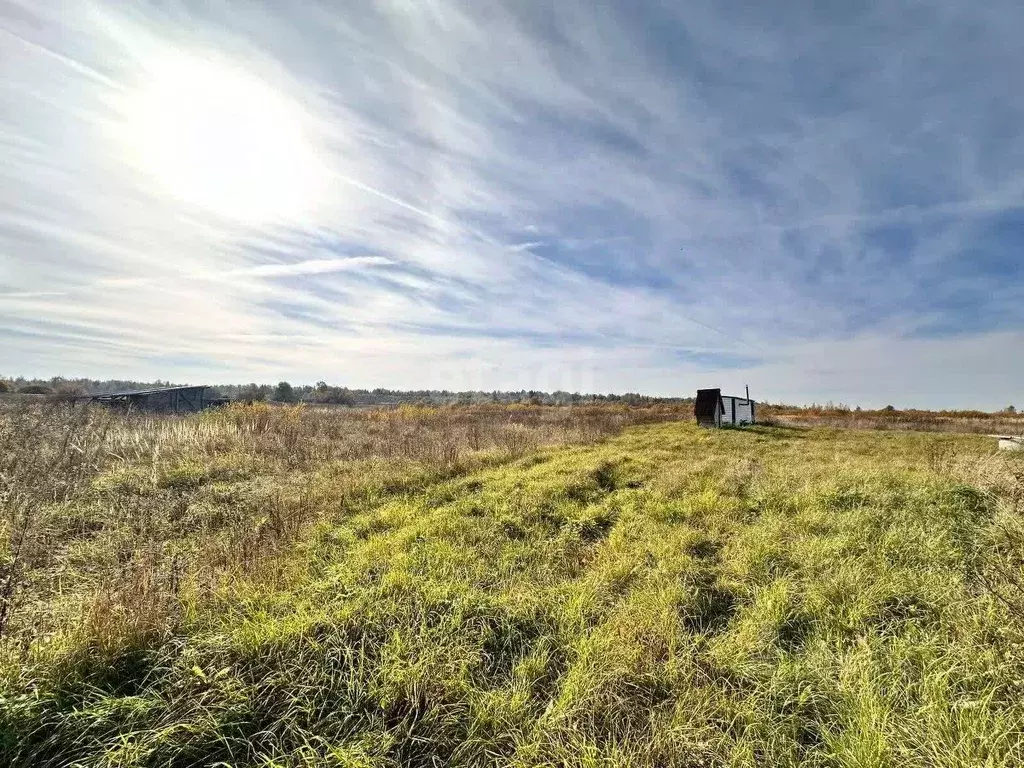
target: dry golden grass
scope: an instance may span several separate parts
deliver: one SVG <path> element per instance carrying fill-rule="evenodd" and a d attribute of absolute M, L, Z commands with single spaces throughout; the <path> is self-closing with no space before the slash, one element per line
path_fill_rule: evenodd
<path fill-rule="evenodd" d="M 1024 414 L 1000 412 L 990 413 L 979 411 L 872 410 L 853 410 L 845 408 L 811 407 L 803 408 L 786 406 L 758 405 L 758 419 L 766 423 L 795 426 L 821 426 L 848 429 L 862 429 L 990 434 L 1024 435 Z"/>
<path fill-rule="evenodd" d="M 667 408 L 486 406 L 436 408 L 408 406 L 387 410 L 359 410 L 259 404 L 239 405 L 186 418 L 123 413 L 50 401 L 21 402 L 0 412 L 0 532 L 8 552 L 0 567 L 0 636 L 34 635 L 64 625 L 76 616 L 94 626 L 125 621 L 144 625 L 179 612 L 180 597 L 206 594 L 240 575 L 272 581 L 283 578 L 276 554 L 286 549 L 311 523 L 359 509 L 391 495 L 409 493 L 448 477 L 521 457 L 540 446 L 591 442 L 618 432 L 626 425 L 677 418 L 680 412 Z"/>
<path fill-rule="evenodd" d="M 382 412 L 243 407 L 178 419 L 128 416 L 95 410 L 35 406 L 0 415 L 0 491 L 4 547 L 0 582 L 7 619 L 0 645 L 0 766 L 121 766 L 550 767 L 887 766 L 1015 768 L 1024 763 L 1024 455 L 998 455 L 993 441 L 982 436 L 761 426 L 740 430 L 699 430 L 687 409 L 411 408 Z"/>

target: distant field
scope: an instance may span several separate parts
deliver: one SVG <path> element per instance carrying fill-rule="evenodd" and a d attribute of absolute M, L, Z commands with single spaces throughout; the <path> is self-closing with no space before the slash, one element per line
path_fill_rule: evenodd
<path fill-rule="evenodd" d="M 962 433 L 1024 435 L 1024 414 L 1000 412 L 992 413 L 978 411 L 862 410 L 811 407 L 803 408 L 769 405 L 760 407 L 758 416 L 771 423 L 796 426 L 824 426 L 848 429 L 898 430 L 905 431 L 934 431 Z"/>
<path fill-rule="evenodd" d="M 494 407 L 350 411 L 242 406 L 185 418 L 146 418 L 34 403 L 0 410 L 0 496 L 5 545 L 0 592 L 0 765 L 25 766 L 923 766 L 1018 766 L 1024 764 L 1024 454 L 997 454 L 994 440 L 982 436 L 770 426 L 712 431 L 696 429 L 688 409 Z"/>

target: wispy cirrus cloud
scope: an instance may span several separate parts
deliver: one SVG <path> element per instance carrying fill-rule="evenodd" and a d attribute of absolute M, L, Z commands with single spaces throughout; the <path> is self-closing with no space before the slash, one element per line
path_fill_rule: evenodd
<path fill-rule="evenodd" d="M 343 380 L 353 385 L 550 388 L 688 392 L 700 383 L 751 384 L 771 397 L 880 403 L 899 399 L 892 382 L 914 387 L 904 398 L 925 405 L 1005 405 L 1024 369 L 1000 351 L 1024 340 L 1024 276 L 1018 254 L 1024 241 L 1024 141 L 1017 130 L 1024 107 L 1013 78 L 1023 63 L 1024 12 L 1013 3 L 871 3 L 827 9 L 810 3 L 780 8 L 745 2 L 561 4 L 492 2 L 220 3 L 203 6 L 9 1 L 0 6 L 0 152 L 0 367 L 10 372 L 246 379 L 256 376 Z M 186 61 L 246 93 L 282 125 L 275 135 L 250 121 L 212 126 L 220 144 L 193 169 L 188 157 L 152 158 L 160 122 L 138 117 L 147 93 L 189 102 L 190 87 L 153 90 L 168 62 Z M 230 170 L 250 161 L 276 175 L 239 174 L 262 182 L 239 187 Z M 260 132 L 278 139 L 279 162 L 262 164 Z M 293 131 L 302 133 L 301 153 L 286 154 Z M 966 358 L 976 374 L 970 382 L 959 373 Z"/>

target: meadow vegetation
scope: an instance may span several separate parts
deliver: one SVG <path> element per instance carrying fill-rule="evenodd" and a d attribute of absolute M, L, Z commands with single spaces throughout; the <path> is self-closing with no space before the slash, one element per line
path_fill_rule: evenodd
<path fill-rule="evenodd" d="M 758 404 L 758 414 L 768 423 L 793 426 L 823 426 L 846 429 L 865 429 L 989 434 L 1024 435 L 1024 413 L 1017 413 L 1013 405 L 999 412 L 988 412 L 973 410 L 953 410 L 933 411 L 917 409 L 899 409 L 891 406 L 884 409 L 868 410 L 841 405 L 809 406 L 764 405 Z"/>
<path fill-rule="evenodd" d="M 253 404 L 187 417 L 148 417 L 45 402 L 0 412 L 0 500 L 4 546 L 0 571 L 0 764 L 16 766 L 765 766 L 1015 766 L 1024 764 L 1024 455 L 995 452 L 994 441 L 979 436 L 772 426 L 710 431 L 695 428 L 686 409 L 498 406 L 349 411 Z"/>

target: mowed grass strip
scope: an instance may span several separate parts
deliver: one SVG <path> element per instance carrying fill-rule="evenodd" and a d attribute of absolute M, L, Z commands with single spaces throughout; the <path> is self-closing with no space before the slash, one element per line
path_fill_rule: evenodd
<path fill-rule="evenodd" d="M 0 763 L 7 765 L 262 766 L 1016 766 L 1024 764 L 1024 636 L 1011 608 L 983 585 L 988 552 L 1000 550 L 1002 532 L 1019 520 L 1019 459 L 996 455 L 986 438 L 766 427 L 708 432 L 681 422 L 633 427 L 598 444 L 540 449 L 461 473 L 440 473 L 320 516 L 275 557 L 275 579 L 247 572 L 188 603 L 176 623 L 160 632 L 102 631 L 95 623 L 6 656 L 0 714 Z"/>

